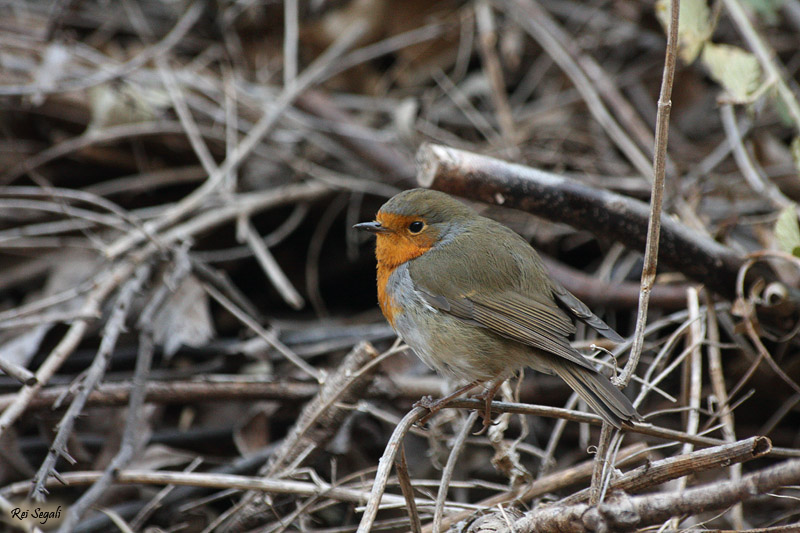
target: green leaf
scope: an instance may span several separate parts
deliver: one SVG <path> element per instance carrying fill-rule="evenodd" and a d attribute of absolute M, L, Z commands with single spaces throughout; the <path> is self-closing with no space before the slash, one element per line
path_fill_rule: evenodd
<path fill-rule="evenodd" d="M 761 87 L 761 69 L 754 55 L 738 47 L 721 44 L 707 43 L 703 50 L 702 60 L 708 69 L 710 76 L 722 86 L 735 103 L 749 103 L 751 96 Z"/>
<path fill-rule="evenodd" d="M 781 211 L 775 225 L 775 234 L 777 242 L 781 250 L 785 251 L 797 257 L 800 257 L 800 227 L 796 212 L 797 205 L 792 204 Z"/>
<path fill-rule="evenodd" d="M 680 4 L 678 34 L 681 59 L 688 64 L 693 62 L 713 33 L 710 12 L 706 0 L 681 0 Z M 655 8 L 656 15 L 666 32 L 669 26 L 671 4 L 669 0 L 657 0 Z"/>
<path fill-rule="evenodd" d="M 776 113 L 782 125 L 786 126 L 788 128 L 794 127 L 795 122 L 789 109 L 784 100 L 778 94 L 773 86 L 767 93 L 769 96 L 769 101 L 773 109 Z"/>
<path fill-rule="evenodd" d="M 793 158 L 794 164 L 799 177 L 800 175 L 800 136 L 796 136 L 791 143 L 790 147 L 790 151 Z"/>

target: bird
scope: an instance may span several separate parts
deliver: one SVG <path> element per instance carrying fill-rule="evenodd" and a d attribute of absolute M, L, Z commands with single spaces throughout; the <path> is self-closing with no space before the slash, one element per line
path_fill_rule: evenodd
<path fill-rule="evenodd" d="M 383 204 L 372 221 L 357 224 L 353 227 L 376 235 L 377 284 L 378 302 L 383 315 L 398 335 L 426 365 L 440 374 L 465 385 L 437 401 L 426 398 L 417 403 L 429 408 L 431 414 L 459 395 L 481 384 L 487 386 L 482 397 L 486 402 L 484 429 L 490 424 L 491 401 L 500 385 L 523 367 L 560 377 L 598 414 L 613 427 L 620 429 L 642 419 L 628 398 L 583 355 L 570 344 L 569 337 L 576 332 L 574 320 L 581 321 L 612 341 L 619 342 L 625 340 L 561 284 L 550 277 L 540 256 L 525 239 L 503 224 L 478 214 L 475 210 L 445 193 L 417 187 L 398 193 Z"/>

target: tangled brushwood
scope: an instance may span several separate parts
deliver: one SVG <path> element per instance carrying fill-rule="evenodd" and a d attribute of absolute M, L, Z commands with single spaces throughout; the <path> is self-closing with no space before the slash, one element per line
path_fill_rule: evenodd
<path fill-rule="evenodd" d="M 744 530 L 800 531 L 800 96 L 800 1 L 719 0 L 580 2 L 566 0 L 344 0 L 333 2 L 10 0 L 3 3 L 0 36 L 0 512 L 3 531 L 109 531 L 528 532 Z M 492 405 L 492 425 L 479 435 L 484 401 L 464 395 L 431 416 L 422 397 L 439 398 L 458 387 L 432 373 L 400 342 L 377 308 L 374 244 L 351 226 L 372 219 L 380 205 L 400 191 L 420 186 L 448 192 L 519 233 L 541 252 L 549 274 L 625 339 L 617 344 L 581 324 L 569 342 L 620 388 L 643 417 L 615 430 L 589 409 L 556 377 L 521 371 L 501 387 Z"/>

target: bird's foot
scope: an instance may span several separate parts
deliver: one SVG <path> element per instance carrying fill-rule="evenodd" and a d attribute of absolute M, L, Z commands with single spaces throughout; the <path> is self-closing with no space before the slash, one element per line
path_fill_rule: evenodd
<path fill-rule="evenodd" d="M 420 407 L 430 410 L 428 413 L 418 420 L 417 424 L 421 426 L 426 424 L 434 414 L 435 414 L 447 403 L 443 400 L 447 398 L 441 398 L 435 401 L 430 395 L 426 395 L 412 405 L 413 408 Z"/>
<path fill-rule="evenodd" d="M 482 382 L 480 381 L 474 381 L 437 400 L 433 400 L 431 396 L 425 396 L 412 405 L 415 407 L 423 407 L 429 410 L 430 412 L 419 420 L 418 424 L 424 424 L 436 413 L 457 397 L 473 388 Z"/>
<path fill-rule="evenodd" d="M 493 399 L 504 380 L 499 380 L 492 384 L 481 393 L 475 396 L 476 399 L 480 399 L 485 401 L 485 406 L 482 414 L 483 422 L 483 427 L 477 432 L 472 435 L 476 436 L 484 434 L 492 425 L 496 425 L 498 423 L 493 423 L 491 409 Z"/>
<path fill-rule="evenodd" d="M 436 405 L 442 400 L 434 400 L 431 395 L 426 395 L 421 398 L 411 406 L 414 408 L 418 407 L 422 407 L 431 410 L 435 409 L 437 410 L 442 408 Z"/>
<path fill-rule="evenodd" d="M 472 434 L 476 436 L 484 435 L 490 427 L 499 423 L 492 420 L 491 406 L 492 404 L 492 398 L 488 396 L 485 400 L 485 406 L 483 412 L 481 413 L 482 421 L 482 428 L 478 431 Z M 485 399 L 480 397 L 476 397 L 476 399 Z"/>

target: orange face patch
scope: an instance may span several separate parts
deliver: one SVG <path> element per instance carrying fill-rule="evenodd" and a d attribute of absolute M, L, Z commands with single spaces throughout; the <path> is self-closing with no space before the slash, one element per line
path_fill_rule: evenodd
<path fill-rule="evenodd" d="M 398 266 L 427 252 L 435 244 L 436 236 L 434 231 L 426 226 L 417 233 L 409 230 L 409 226 L 414 222 L 422 220 L 418 217 L 379 212 L 376 219 L 387 232 L 377 234 L 376 248 L 378 293 L 379 304 L 384 315 L 392 326 L 394 317 L 399 309 L 386 290 L 389 277 Z"/>
<path fill-rule="evenodd" d="M 432 247 L 437 236 L 427 227 L 418 233 L 412 233 L 408 227 L 414 222 L 422 220 L 418 217 L 379 212 L 376 219 L 389 232 L 377 234 L 376 255 L 379 264 L 383 263 L 387 267 L 394 269 L 405 262 L 420 256 Z"/>

